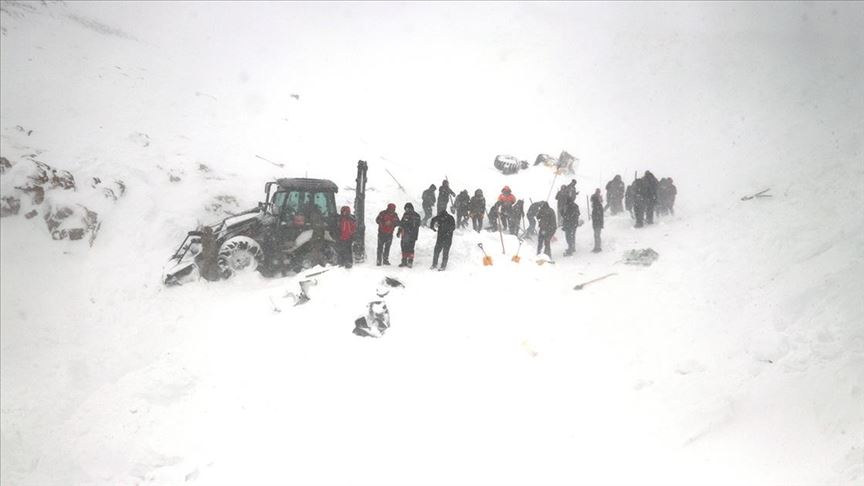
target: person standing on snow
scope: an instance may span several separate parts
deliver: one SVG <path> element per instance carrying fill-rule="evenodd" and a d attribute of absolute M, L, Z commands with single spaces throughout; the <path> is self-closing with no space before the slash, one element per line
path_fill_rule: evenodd
<path fill-rule="evenodd" d="M 421 219 L 418 213 L 415 212 L 412 203 L 406 203 L 404 207 L 404 212 L 399 224 L 399 228 L 397 234 L 401 239 L 402 260 L 399 266 L 412 268 L 414 259 L 414 247 L 419 234 L 419 228 L 421 224 Z"/>
<path fill-rule="evenodd" d="M 623 211 L 622 200 L 625 195 L 625 185 L 620 175 L 616 175 L 613 179 L 606 184 L 606 189 L 607 201 L 611 210 L 611 214 L 615 215 Z"/>
<path fill-rule="evenodd" d="M 543 251 L 547 256 L 551 258 L 551 239 L 557 229 L 557 223 L 554 210 L 544 201 L 538 213 L 538 239 L 537 256 Z"/>
<path fill-rule="evenodd" d="M 498 203 L 500 203 L 498 214 L 498 219 L 500 220 L 500 224 L 503 230 L 507 230 L 511 212 L 513 207 L 516 202 L 516 198 L 513 194 L 509 186 L 504 186 L 498 198 Z"/>
<path fill-rule="evenodd" d="M 563 256 L 571 256 L 575 251 L 575 234 L 579 219 L 580 211 L 578 204 L 575 202 L 575 198 L 569 198 L 565 200 L 562 214 L 559 215 L 562 221 L 562 227 L 568 247 Z"/>
<path fill-rule="evenodd" d="M 453 233 L 455 229 L 455 219 L 444 209 L 435 217 L 430 221 L 430 227 L 433 231 L 437 231 L 437 237 L 433 255 L 433 261 L 431 269 L 436 269 L 439 256 L 443 251 L 442 263 L 439 271 L 445 270 L 447 265 L 449 252 L 452 242 Z"/>
<path fill-rule="evenodd" d="M 479 233 L 482 229 L 484 216 L 486 211 L 486 202 L 481 189 L 477 189 L 469 202 L 469 214 L 472 221 L 472 225 L 474 230 Z"/>
<path fill-rule="evenodd" d="M 457 226 L 460 228 L 467 227 L 469 201 L 470 203 L 470 197 L 467 190 L 463 190 L 456 196 L 455 203 L 456 216 Z"/>
<path fill-rule="evenodd" d="M 592 224 L 594 233 L 594 245 L 593 252 L 597 253 L 602 251 L 601 242 L 601 234 L 604 224 L 604 213 L 602 196 L 599 187 L 591 197 Z"/>
<path fill-rule="evenodd" d="M 438 192 L 437 207 L 437 211 L 439 214 L 442 210 L 446 210 L 451 197 L 457 195 L 449 188 L 449 181 L 445 179 L 440 186 Z"/>
<path fill-rule="evenodd" d="M 339 265 L 347 268 L 351 268 L 353 264 L 352 246 L 354 235 L 356 231 L 356 218 L 351 214 L 351 210 L 349 206 L 341 207 L 338 226 L 339 230 L 339 239 L 337 243 L 337 254 Z"/>
<path fill-rule="evenodd" d="M 649 171 L 645 171 L 642 184 L 644 204 L 645 204 L 645 222 L 648 224 L 654 224 L 654 214 L 657 201 L 657 195 L 658 181 L 654 175 Z"/>
<path fill-rule="evenodd" d="M 624 199 L 625 203 L 625 208 L 630 214 L 631 218 L 635 218 L 633 199 L 634 201 L 634 185 L 632 184 L 626 187 Z"/>
<path fill-rule="evenodd" d="M 643 188 L 644 182 L 642 178 L 638 178 L 632 183 L 633 195 L 633 208 L 636 219 L 635 228 L 641 228 L 644 226 L 644 222 L 646 203 L 646 198 L 645 191 Z"/>
<path fill-rule="evenodd" d="M 378 225 L 377 266 L 386 265 L 390 265 L 389 261 L 389 257 L 393 236 L 394 229 L 399 225 L 399 217 L 395 210 L 396 208 L 395 204 L 389 203 L 386 209 L 380 212 L 375 220 Z"/>
<path fill-rule="evenodd" d="M 509 230 L 512 235 L 518 235 L 522 220 L 525 214 L 524 209 L 524 201 L 520 199 L 513 206 L 510 211 L 509 216 Z"/>
<path fill-rule="evenodd" d="M 433 212 L 433 206 L 435 205 L 436 197 L 436 186 L 432 183 L 429 188 L 422 193 L 422 207 L 424 212 L 424 216 L 422 221 L 422 225 L 426 225 L 429 220 L 432 216 Z"/>

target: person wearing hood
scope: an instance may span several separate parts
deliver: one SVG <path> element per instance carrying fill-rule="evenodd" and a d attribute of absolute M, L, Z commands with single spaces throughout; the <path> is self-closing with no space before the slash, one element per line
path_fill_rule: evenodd
<path fill-rule="evenodd" d="M 433 206 L 435 205 L 436 197 L 436 186 L 432 183 L 427 190 L 422 193 L 422 207 L 424 212 L 424 216 L 422 220 L 422 225 L 426 225 L 429 220 L 432 216 L 433 212 Z"/>
<path fill-rule="evenodd" d="M 412 203 L 405 203 L 403 215 L 399 223 L 397 234 L 401 239 L 402 260 L 399 266 L 411 268 L 413 265 L 415 244 L 418 238 L 421 221 L 419 214 L 415 212 Z"/>
<path fill-rule="evenodd" d="M 526 231 L 526 236 L 531 237 L 536 234 L 536 230 L 537 216 L 539 211 L 543 204 L 543 201 L 537 201 L 529 205 L 528 210 L 526 216 L 529 225 Z"/>
<path fill-rule="evenodd" d="M 472 225 L 474 230 L 479 233 L 482 229 L 484 216 L 486 212 L 486 202 L 482 190 L 477 189 L 469 202 L 469 215 L 472 221 Z"/>
<path fill-rule="evenodd" d="M 356 218 L 351 214 L 351 210 L 349 206 L 342 206 L 340 212 L 338 227 L 339 231 L 337 245 L 337 256 L 339 265 L 347 268 L 351 268 L 353 264 L 352 244 L 356 229 Z"/>
<path fill-rule="evenodd" d="M 389 260 L 389 255 L 393 237 L 393 233 L 399 222 L 399 217 L 395 210 L 396 208 L 395 204 L 389 203 L 386 209 L 379 213 L 376 219 L 378 226 L 377 266 L 386 265 L 390 265 Z"/>
<path fill-rule="evenodd" d="M 577 179 L 572 179 L 567 185 L 561 185 L 559 190 L 556 194 L 557 210 L 558 217 L 560 218 L 560 223 L 563 224 L 563 215 L 571 199 L 574 200 L 579 193 L 576 189 Z"/>
<path fill-rule="evenodd" d="M 645 203 L 645 224 L 654 224 L 654 214 L 657 201 L 657 195 L 658 181 L 654 175 L 649 171 L 645 171 L 643 178 L 642 186 L 644 203 Z"/>
<path fill-rule="evenodd" d="M 455 229 L 455 219 L 444 209 L 435 217 L 430 221 L 430 227 L 433 231 L 437 231 L 437 237 L 433 255 L 433 261 L 431 269 L 436 269 L 438 261 L 439 254 L 443 253 L 442 263 L 439 269 L 441 271 L 445 270 L 447 265 L 449 252 L 452 242 L 453 233 Z"/>
<path fill-rule="evenodd" d="M 455 204 L 457 227 L 461 228 L 467 227 L 469 201 L 470 203 L 470 197 L 467 190 L 462 190 L 456 197 Z"/>
<path fill-rule="evenodd" d="M 615 215 L 623 211 L 623 207 L 622 202 L 625 195 L 625 185 L 620 175 L 616 175 L 613 179 L 606 184 L 607 203 L 611 210 L 611 214 Z"/>
<path fill-rule="evenodd" d="M 543 252 L 551 259 L 551 240 L 557 228 L 557 223 L 554 210 L 544 200 L 538 214 L 538 240 L 537 255 Z"/>
<path fill-rule="evenodd" d="M 562 221 L 562 227 L 568 247 L 564 252 L 564 256 L 571 256 L 575 251 L 575 233 L 578 226 L 580 211 L 579 207 L 574 198 L 568 198 L 565 201 L 562 213 L 559 214 L 560 218 Z"/>
<path fill-rule="evenodd" d="M 518 236 L 522 221 L 525 215 L 524 206 L 524 200 L 520 199 L 513 206 L 510 210 L 509 215 L 509 225 L 508 227 L 511 234 Z"/>
<path fill-rule="evenodd" d="M 601 190 L 597 188 L 591 198 L 592 223 L 594 235 L 594 245 L 593 252 L 597 253 L 602 251 L 601 240 L 601 232 L 604 226 L 604 211 Z"/>
<path fill-rule="evenodd" d="M 437 207 L 437 211 L 439 214 L 442 210 L 446 210 L 451 197 L 456 195 L 450 188 L 449 181 L 445 179 L 440 186 L 438 192 Z"/>
<path fill-rule="evenodd" d="M 631 187 L 633 188 L 633 208 L 636 221 L 635 228 L 641 228 L 644 226 L 646 203 L 646 191 L 644 188 L 645 183 L 643 178 L 637 178 L 633 183 Z"/>

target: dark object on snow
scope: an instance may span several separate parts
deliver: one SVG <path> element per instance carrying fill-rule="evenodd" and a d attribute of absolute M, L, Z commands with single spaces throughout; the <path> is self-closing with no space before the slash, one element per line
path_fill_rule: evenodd
<path fill-rule="evenodd" d="M 395 278 L 385 276 L 384 282 L 387 286 L 397 288 L 404 288 L 405 286 L 401 281 Z"/>
<path fill-rule="evenodd" d="M 422 220 L 422 225 L 426 225 L 429 220 L 433 215 L 433 207 L 436 201 L 436 186 L 433 184 L 431 184 L 428 189 L 423 192 L 421 197 L 422 203 L 422 207 L 424 212 L 424 216 Z"/>
<path fill-rule="evenodd" d="M 400 267 L 412 267 L 414 258 L 415 245 L 418 238 L 421 221 L 419 214 L 415 212 L 412 203 L 406 203 L 404 207 L 404 212 L 397 231 L 397 235 L 401 237 L 401 260 Z"/>
<path fill-rule="evenodd" d="M 586 286 L 592 283 L 602 280 L 611 276 L 617 275 L 617 273 L 612 273 L 596 278 L 582 283 L 575 286 L 573 290 L 581 290 Z"/>
<path fill-rule="evenodd" d="M 496 155 L 493 166 L 505 175 L 514 174 L 523 169 L 527 169 L 529 166 L 528 161 L 520 160 L 512 156 L 506 155 Z"/>
<path fill-rule="evenodd" d="M 624 264 L 636 265 L 649 266 L 655 262 L 659 258 L 659 254 L 652 249 L 648 248 L 647 249 L 635 250 L 630 250 L 624 254 Z"/>
<path fill-rule="evenodd" d="M 538 223 L 538 240 L 537 255 L 543 252 L 551 259 L 551 240 L 557 228 L 557 223 L 554 210 L 544 201 L 537 215 Z"/>
<path fill-rule="evenodd" d="M 743 201 L 750 200 L 758 198 L 766 198 L 773 197 L 773 196 L 769 194 L 765 194 L 771 189 L 769 188 L 764 190 L 763 190 L 754 194 L 745 196 L 740 199 Z"/>
<path fill-rule="evenodd" d="M 366 316 L 356 319 L 353 333 L 358 336 L 380 338 L 390 326 L 390 318 L 389 311 L 384 301 L 372 301 L 367 306 L 367 312 Z"/>
<path fill-rule="evenodd" d="M 482 229 L 484 216 L 486 212 L 486 202 L 482 190 L 476 189 L 474 195 L 469 202 L 469 215 L 471 219 L 473 229 L 479 233 Z"/>
<path fill-rule="evenodd" d="M 165 273 L 163 282 L 167 285 L 177 284 L 201 276 L 209 280 L 228 278 L 238 273 L 258 270 L 266 276 L 282 275 L 318 265 L 337 264 L 337 245 L 340 238 L 339 217 L 335 202 L 336 184 L 328 180 L 301 178 L 282 178 L 265 183 L 265 200 L 256 207 L 195 231 L 189 232 L 170 260 L 169 270 Z M 358 161 L 355 198 L 356 231 L 353 238 L 354 258 L 357 262 L 365 259 L 364 236 L 364 212 L 367 164 L 363 161 Z M 199 267 L 215 267 L 216 272 L 199 272 Z M 204 238 L 205 228 L 213 233 L 213 239 Z"/>
<path fill-rule="evenodd" d="M 13 215 L 17 215 L 21 207 L 21 203 L 20 199 L 12 196 L 3 196 L 0 200 L 0 217 L 4 217 Z"/>
<path fill-rule="evenodd" d="M 620 175 L 616 175 L 613 179 L 608 182 L 605 187 L 606 191 L 607 207 L 611 208 L 611 214 L 614 215 L 624 211 L 623 201 L 626 190 L 625 185 Z"/>

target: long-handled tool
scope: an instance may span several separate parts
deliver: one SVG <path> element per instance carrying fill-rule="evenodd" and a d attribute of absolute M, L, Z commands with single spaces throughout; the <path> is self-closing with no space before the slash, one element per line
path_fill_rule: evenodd
<path fill-rule="evenodd" d="M 611 273 L 600 277 L 596 278 L 575 286 L 573 290 L 581 290 L 586 286 L 592 283 L 602 280 L 611 276 L 617 275 L 617 273 Z"/>
<path fill-rule="evenodd" d="M 503 238 L 502 222 L 502 218 L 499 212 L 498 219 L 498 226 L 500 238 L 501 238 L 502 252 L 503 255 L 506 255 L 506 251 Z"/>
<path fill-rule="evenodd" d="M 385 168 L 385 170 L 390 177 L 396 182 L 398 187 L 403 193 L 408 194 L 404 187 L 399 182 L 388 169 Z"/>
<path fill-rule="evenodd" d="M 523 240 L 522 238 L 518 238 L 519 242 L 519 245 L 518 245 L 516 254 L 511 258 L 511 261 L 518 263 L 520 262 L 521 258 L 519 255 L 521 248 Z"/>
<path fill-rule="evenodd" d="M 484 266 L 491 266 L 493 263 L 491 256 L 487 255 L 482 244 L 483 243 L 478 243 L 478 246 L 484 254 L 483 263 Z"/>

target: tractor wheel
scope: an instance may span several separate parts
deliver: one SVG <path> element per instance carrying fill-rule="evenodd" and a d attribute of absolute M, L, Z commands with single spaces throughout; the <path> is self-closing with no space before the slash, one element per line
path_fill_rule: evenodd
<path fill-rule="evenodd" d="M 217 265 L 224 278 L 228 278 L 238 273 L 250 272 L 257 269 L 263 257 L 263 253 L 259 244 L 254 239 L 244 236 L 236 236 L 229 239 L 222 244 L 219 250 L 217 260 Z"/>

